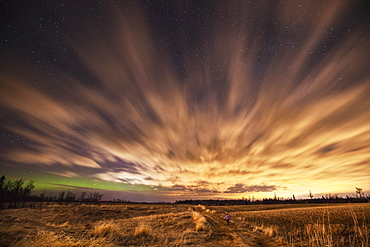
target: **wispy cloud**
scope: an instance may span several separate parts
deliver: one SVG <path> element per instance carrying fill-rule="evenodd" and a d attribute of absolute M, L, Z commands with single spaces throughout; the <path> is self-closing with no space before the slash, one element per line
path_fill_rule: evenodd
<path fill-rule="evenodd" d="M 267 186 L 265 185 L 249 185 L 239 184 L 235 184 L 235 186 L 231 187 L 229 187 L 227 191 L 224 192 L 227 193 L 237 193 L 254 192 L 271 192 L 277 190 L 278 186 L 272 185 Z"/>
<path fill-rule="evenodd" d="M 77 173 L 69 171 L 64 171 L 66 172 L 51 172 L 49 173 L 65 177 L 70 177 L 68 178 L 75 177 L 79 177 L 81 176 L 77 174 Z"/>

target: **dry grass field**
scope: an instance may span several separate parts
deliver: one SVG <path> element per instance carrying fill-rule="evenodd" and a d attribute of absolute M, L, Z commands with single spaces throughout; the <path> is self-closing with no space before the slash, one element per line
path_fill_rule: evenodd
<path fill-rule="evenodd" d="M 268 237 L 272 238 L 282 246 L 355 246 L 368 247 L 370 243 L 370 204 L 343 204 L 339 205 L 335 204 L 323 205 L 266 205 L 244 206 L 227 206 L 222 209 L 232 215 L 234 227 L 245 229 L 249 229 L 254 232 L 264 233 Z M 213 209 L 221 207 L 209 207 Z"/>
<path fill-rule="evenodd" d="M 37 208 L 9 209 L 1 210 L 0 219 L 0 246 L 42 246 L 213 246 L 362 246 L 369 246 L 370 220 L 370 204 L 355 204 L 327 206 L 323 205 L 271 205 L 241 206 L 221 206 L 213 207 L 166 204 L 82 205 L 78 204 L 62 205 L 55 204 Z M 230 226 L 227 226 L 223 218 L 227 211 L 232 217 Z"/>

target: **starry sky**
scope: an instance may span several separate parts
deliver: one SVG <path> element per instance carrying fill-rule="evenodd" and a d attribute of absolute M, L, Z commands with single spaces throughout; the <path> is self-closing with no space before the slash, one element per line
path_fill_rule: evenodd
<path fill-rule="evenodd" d="M 36 191 L 46 190 L 46 194 L 61 191 L 100 191 L 106 200 L 115 198 L 137 201 L 166 201 L 205 198 L 273 197 L 274 193 L 281 197 L 301 196 L 307 198 L 309 190 L 315 195 L 330 193 L 354 193 L 357 186 L 370 191 L 370 11 L 368 1 L 292 1 L 204 1 L 192 0 L 170 1 L 42 1 L 1 0 L 0 81 L 0 172 L 10 179 L 35 180 Z"/>

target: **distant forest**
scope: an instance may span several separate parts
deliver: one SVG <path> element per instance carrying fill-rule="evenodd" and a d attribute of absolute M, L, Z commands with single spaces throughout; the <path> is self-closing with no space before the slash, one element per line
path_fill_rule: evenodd
<path fill-rule="evenodd" d="M 296 199 L 293 194 L 292 198 L 286 199 L 278 197 L 270 198 L 265 198 L 261 200 L 257 200 L 249 198 L 236 199 L 228 200 L 230 199 L 211 200 L 213 199 L 205 200 L 179 200 L 174 203 L 189 204 L 198 205 L 198 204 L 211 206 L 211 205 L 215 206 L 236 205 L 247 205 L 270 204 L 303 204 L 326 203 L 353 203 L 370 202 L 370 194 L 365 194 L 361 188 L 356 187 L 356 196 L 351 197 L 347 195 L 346 197 L 339 196 L 338 194 L 328 194 L 324 196 L 315 198 L 310 191 L 307 199 Z"/>
<path fill-rule="evenodd" d="M 22 179 L 14 180 L 8 180 L 3 175 L 0 179 L 0 209 L 24 207 L 26 202 L 73 202 L 96 203 L 101 202 L 103 194 L 99 192 L 82 192 L 78 195 L 69 191 L 65 192 L 65 191 L 60 192 L 56 195 L 46 195 L 46 191 L 38 195 L 32 193 L 35 188 L 34 183 L 32 180 L 27 183 Z M 310 191 L 307 199 L 296 199 L 294 194 L 292 198 L 286 199 L 277 197 L 271 198 L 265 198 L 261 200 L 256 200 L 253 198 L 229 199 L 211 200 L 213 199 L 203 200 L 179 200 L 174 203 L 191 204 L 196 205 L 200 204 L 205 205 L 217 205 L 221 206 L 226 205 L 245 205 L 268 204 L 297 204 L 320 203 L 353 203 L 370 202 L 370 195 L 363 192 L 362 188 L 355 188 L 356 196 L 350 196 L 342 197 L 336 194 L 328 194 L 324 196 L 315 198 Z M 130 200 L 120 199 L 116 199 L 108 202 L 112 203 L 130 203 Z M 26 204 L 32 207 L 32 204 Z"/>
<path fill-rule="evenodd" d="M 7 208 L 16 208 L 20 207 L 26 202 L 88 202 L 93 203 L 100 202 L 103 196 L 103 194 L 99 192 L 81 192 L 80 196 L 75 194 L 75 193 L 68 191 L 67 192 L 63 191 L 55 195 L 50 194 L 49 196 L 46 195 L 46 191 L 38 195 L 32 193 L 35 188 L 33 179 L 27 183 L 22 179 L 14 180 L 5 179 L 7 178 L 3 175 L 0 179 L 0 209 Z"/>

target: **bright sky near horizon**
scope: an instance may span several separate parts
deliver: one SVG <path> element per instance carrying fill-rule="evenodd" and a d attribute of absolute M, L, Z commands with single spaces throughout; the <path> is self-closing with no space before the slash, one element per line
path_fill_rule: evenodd
<path fill-rule="evenodd" d="M 104 200 L 116 198 L 137 201 L 172 201 L 180 199 L 262 197 L 302 195 L 326 193 L 354 193 L 356 187 L 362 187 L 365 193 L 370 191 L 370 13 L 368 1 L 189 1 L 27 1 L 1 1 L 2 19 L 0 83 L 0 176 L 35 180 L 37 191 L 99 191 L 105 194 Z"/>

